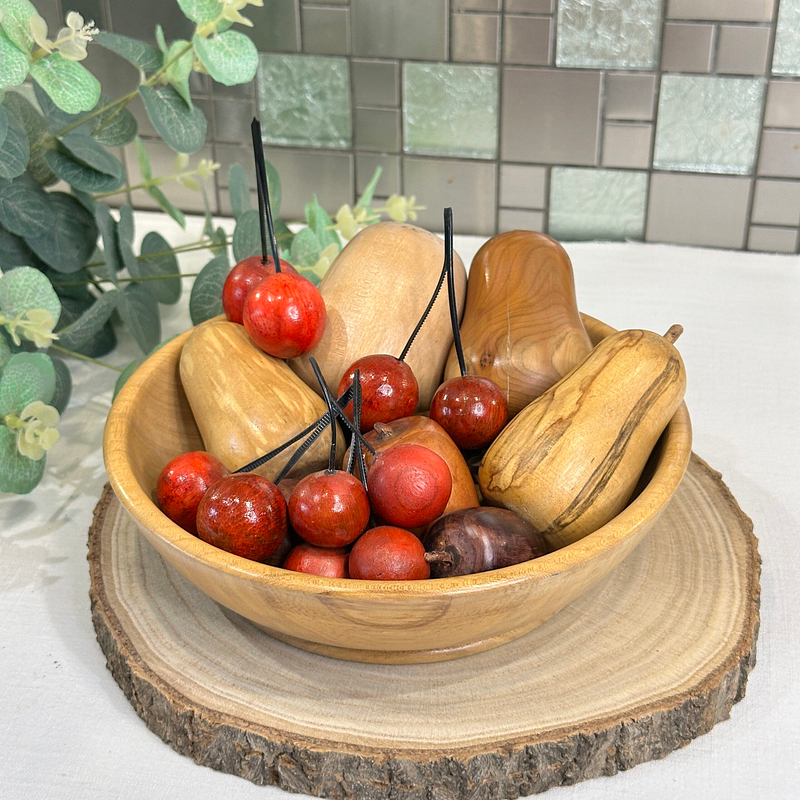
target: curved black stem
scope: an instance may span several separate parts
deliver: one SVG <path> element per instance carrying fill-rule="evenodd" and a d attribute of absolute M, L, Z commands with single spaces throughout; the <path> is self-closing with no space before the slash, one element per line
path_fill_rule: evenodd
<path fill-rule="evenodd" d="M 327 418 L 324 425 L 317 427 L 307 439 L 300 446 L 293 454 L 275 478 L 274 483 L 276 486 L 281 481 L 308 450 L 331 422 L 329 418 Z"/>
<path fill-rule="evenodd" d="M 353 406 L 354 425 L 360 430 L 361 409 L 359 400 L 360 380 L 360 369 L 355 369 L 353 383 L 350 387 L 354 389 Z M 355 459 L 355 454 L 358 444 L 354 438 L 351 443 L 346 470 L 349 474 L 353 474 Z"/>
<path fill-rule="evenodd" d="M 399 361 L 404 361 L 415 339 L 431 311 L 437 299 L 447 273 L 447 260 L 445 259 L 442 270 L 433 294 L 427 306 L 402 351 L 399 357 Z"/>
<path fill-rule="evenodd" d="M 467 373 L 460 334 L 454 278 L 453 259 L 453 229 L 452 208 L 444 208 L 445 263 L 447 274 L 449 309 L 456 353 L 462 378 L 466 377 Z"/>
<path fill-rule="evenodd" d="M 335 412 L 334 408 L 335 402 L 325 381 L 316 359 L 312 356 L 310 360 L 312 368 L 320 386 L 332 420 L 331 427 L 331 446 L 329 458 L 328 472 L 332 472 L 336 471 L 336 426 L 333 420 L 335 416 Z"/>
<path fill-rule="evenodd" d="M 276 274 L 281 272 L 280 261 L 275 234 L 269 197 L 269 193 L 264 155 L 260 121 L 254 116 L 251 125 L 251 130 L 257 179 L 260 229 L 262 248 L 262 262 L 266 264 L 267 256 L 267 231 L 269 235 L 269 242 Z"/>
<path fill-rule="evenodd" d="M 356 371 L 355 394 L 353 402 L 354 406 L 354 418 L 356 428 L 360 430 L 362 410 L 362 390 L 359 371 Z M 367 490 L 367 472 L 366 463 L 362 447 L 359 440 L 357 452 L 361 482 L 365 490 Z M 354 437 L 353 444 L 357 443 Z"/>

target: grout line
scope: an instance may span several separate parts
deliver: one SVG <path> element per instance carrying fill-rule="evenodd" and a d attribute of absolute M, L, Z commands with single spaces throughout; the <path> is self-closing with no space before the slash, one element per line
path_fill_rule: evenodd
<path fill-rule="evenodd" d="M 496 127 L 496 153 L 494 161 L 495 177 L 495 190 L 493 214 L 493 226 L 495 235 L 500 231 L 500 209 L 501 175 L 502 156 L 501 149 L 504 77 L 505 67 L 505 56 L 504 52 L 505 42 L 505 0 L 499 4 L 497 67 L 498 90 Z"/>

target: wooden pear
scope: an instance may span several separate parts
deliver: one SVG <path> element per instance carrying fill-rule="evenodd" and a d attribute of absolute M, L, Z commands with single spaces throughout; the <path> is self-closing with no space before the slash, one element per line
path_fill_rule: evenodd
<path fill-rule="evenodd" d="M 624 330 L 604 338 L 577 368 L 527 406 L 502 432 L 486 452 L 479 470 L 479 482 L 484 502 L 516 511 L 542 532 L 553 550 L 571 543 L 596 530 L 618 514 L 629 501 L 653 447 L 683 398 L 686 380 L 682 358 L 672 344 L 683 329 L 676 325 L 664 336 L 642 330 Z"/>
<path fill-rule="evenodd" d="M 267 355 L 252 343 L 242 325 L 217 318 L 199 325 L 185 342 L 180 361 L 181 380 L 207 451 L 218 457 L 230 471 L 236 470 L 283 443 L 317 420 L 326 410 L 326 403 L 295 375 L 285 362 Z M 300 477 L 327 466 L 330 442 L 329 434 L 323 433 L 288 475 Z M 296 448 L 299 442 L 254 471 L 258 474 L 273 480 Z"/>
<path fill-rule="evenodd" d="M 321 281 L 319 288 L 327 308 L 327 324 L 321 341 L 312 351 L 290 361 L 291 368 L 311 387 L 316 382 L 308 360 L 312 355 L 316 358 L 329 385 L 336 388 L 345 371 L 360 357 L 375 354 L 399 355 L 428 303 L 441 273 L 444 254 L 443 242 L 439 237 L 413 225 L 390 222 L 383 222 L 365 227 L 345 246 Z M 419 409 L 427 409 L 434 393 L 440 384 L 445 361 L 453 340 L 450 323 L 446 289 L 443 289 L 406 359 L 419 384 Z M 454 254 L 454 274 L 459 313 L 463 307 L 466 285 L 466 271 L 460 258 Z"/>
<path fill-rule="evenodd" d="M 505 393 L 510 417 L 515 415 L 583 360 L 592 348 L 578 311 L 570 259 L 559 243 L 544 234 L 518 230 L 494 236 L 481 247 L 471 265 L 464 318 L 460 329 L 468 373 L 492 379 Z M 460 374 L 454 348 L 450 353 L 445 370 L 445 380 Z"/>

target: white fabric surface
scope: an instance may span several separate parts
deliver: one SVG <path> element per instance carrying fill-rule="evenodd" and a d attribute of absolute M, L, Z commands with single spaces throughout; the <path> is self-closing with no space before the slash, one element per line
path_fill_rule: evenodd
<path fill-rule="evenodd" d="M 567 246 L 574 264 L 580 308 L 616 327 L 644 327 L 662 332 L 677 321 L 686 329 L 679 343 L 688 371 L 687 403 L 693 419 L 695 451 L 721 472 L 746 513 L 753 518 L 764 563 L 758 662 L 749 682 L 746 698 L 733 709 L 731 718 L 678 753 L 618 775 L 551 791 L 556 798 L 702 798 L 706 800 L 800 797 L 800 675 L 798 669 L 800 494 L 798 487 L 800 364 L 797 329 L 800 312 L 800 258 L 655 245 L 582 243 Z M 116 374 L 93 365 L 74 364 L 74 396 L 61 424 L 62 439 L 50 455 L 45 479 L 32 495 L 0 497 L 0 798 L 144 798 L 148 800 L 278 798 L 281 792 L 202 768 L 171 750 L 140 721 L 107 670 L 90 621 L 86 540 L 94 506 L 106 481 L 101 452 L 102 431 Z M 185 234 L 163 215 L 139 214 L 138 227 L 141 233 L 158 226 L 172 243 L 196 240 L 201 223 L 193 218 Z M 186 294 L 178 306 L 164 309 L 164 337 L 189 327 Z M 482 241 L 456 237 L 456 248 L 467 265 Z M 135 345 L 124 339 L 122 347 L 108 358 L 121 366 L 136 355 Z M 183 271 L 197 271 L 209 257 L 203 252 L 182 256 Z"/>

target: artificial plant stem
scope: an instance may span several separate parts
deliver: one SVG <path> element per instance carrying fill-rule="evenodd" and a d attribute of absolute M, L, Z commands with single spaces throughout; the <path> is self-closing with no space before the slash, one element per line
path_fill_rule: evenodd
<path fill-rule="evenodd" d="M 454 278 L 453 259 L 453 230 L 452 207 L 444 208 L 445 266 L 447 272 L 448 292 L 448 297 L 451 323 L 456 353 L 458 360 L 461 376 L 465 377 L 467 373 L 460 334 Z"/>
<path fill-rule="evenodd" d="M 313 356 L 310 359 L 310 363 L 323 394 L 332 421 L 331 428 L 331 446 L 329 458 L 328 472 L 332 472 L 336 471 L 336 431 L 334 401 L 316 360 Z"/>
<path fill-rule="evenodd" d="M 266 235 L 268 231 L 274 266 L 276 274 L 281 272 L 279 255 L 272 216 L 264 155 L 260 121 L 254 116 L 251 125 L 251 130 L 256 167 L 258 190 L 260 227 L 262 246 L 262 261 L 266 264 L 267 254 L 267 242 Z"/>
<path fill-rule="evenodd" d="M 436 286 L 431 298 L 427 306 L 408 340 L 399 357 L 399 361 L 404 361 L 415 339 L 431 311 L 437 299 L 447 273 L 447 260 L 445 259 L 442 270 Z"/>
<path fill-rule="evenodd" d="M 49 349 L 55 350 L 62 353 L 87 362 L 99 365 L 120 373 L 124 370 L 111 364 L 85 355 L 68 349 L 56 344 L 50 344 Z"/>

